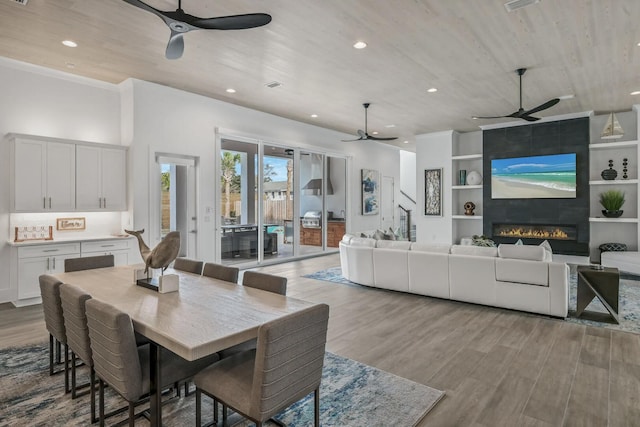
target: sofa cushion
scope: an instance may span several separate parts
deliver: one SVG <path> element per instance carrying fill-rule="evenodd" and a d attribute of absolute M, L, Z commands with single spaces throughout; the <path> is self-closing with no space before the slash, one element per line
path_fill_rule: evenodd
<path fill-rule="evenodd" d="M 375 248 L 376 244 L 376 240 L 368 238 L 355 237 L 353 238 L 352 238 L 349 244 L 352 246 L 368 247 Z"/>
<path fill-rule="evenodd" d="M 343 242 L 347 244 L 349 244 L 352 238 L 356 237 L 356 236 L 349 234 L 344 234 L 341 240 Z"/>
<path fill-rule="evenodd" d="M 376 248 L 398 249 L 401 250 L 409 250 L 412 242 L 406 241 L 384 240 L 378 240 L 376 243 Z"/>
<path fill-rule="evenodd" d="M 509 244 L 500 244 L 498 247 L 498 255 L 500 258 L 511 259 L 518 259 L 536 261 L 544 261 L 546 256 L 545 249 L 540 246 Z"/>
<path fill-rule="evenodd" d="M 497 257 L 498 253 L 498 247 L 465 246 L 461 245 L 452 245 L 450 249 L 451 254 L 465 255 L 478 256 L 493 257 Z"/>
<path fill-rule="evenodd" d="M 547 240 L 544 240 L 539 246 L 545 249 L 545 261 L 551 262 L 552 260 L 552 248 L 550 244 Z"/>
<path fill-rule="evenodd" d="M 427 252 L 436 253 L 441 253 L 448 254 L 450 251 L 451 245 L 447 244 L 433 244 L 419 243 L 413 242 L 410 249 L 413 251 Z"/>
<path fill-rule="evenodd" d="M 544 262 L 534 261 L 519 259 L 511 259 L 497 258 L 495 268 L 496 281 L 501 282 L 508 282 L 519 283 L 542 286 L 548 286 L 548 263 Z"/>

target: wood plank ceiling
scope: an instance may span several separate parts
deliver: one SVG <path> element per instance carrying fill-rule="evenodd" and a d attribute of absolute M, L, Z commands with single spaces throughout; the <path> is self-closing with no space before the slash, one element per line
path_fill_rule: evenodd
<path fill-rule="evenodd" d="M 514 69 L 527 66 L 529 70 L 524 77 L 523 101 L 525 109 L 562 95 L 576 95 L 537 115 L 541 117 L 593 110 L 600 112 L 629 110 L 640 98 L 629 93 L 640 89 L 640 0 L 546 0 L 513 12 L 507 12 L 501 0 L 268 0 L 184 0 L 182 6 L 187 13 L 202 17 L 258 12 L 270 13 L 274 19 L 267 27 L 238 31 L 192 31 L 185 35 L 185 52 L 181 59 L 170 61 L 163 56 L 170 31 L 159 18 L 119 0 L 29 0 L 25 6 L 13 0 L 0 0 L 0 56 L 117 84 L 130 77 L 158 83 L 289 118 L 353 134 L 364 127 L 363 101 L 373 103 L 369 111 L 369 132 L 379 131 L 381 136 L 400 136 L 393 144 L 411 150 L 415 134 L 453 129 L 461 131 L 478 130 L 478 125 L 514 120 L 471 120 L 472 115 L 506 115 L 518 109 L 518 79 Z M 177 1 L 149 0 L 149 4 L 161 10 L 176 10 Z M 67 38 L 78 42 L 78 48 L 67 48 L 60 43 Z M 358 51 L 351 46 L 360 39 L 369 46 Z M 275 80 L 284 84 L 272 90 L 264 85 Z M 235 94 L 224 92 L 229 86 L 237 90 Z M 431 87 L 439 89 L 434 94 L 426 91 Z"/>

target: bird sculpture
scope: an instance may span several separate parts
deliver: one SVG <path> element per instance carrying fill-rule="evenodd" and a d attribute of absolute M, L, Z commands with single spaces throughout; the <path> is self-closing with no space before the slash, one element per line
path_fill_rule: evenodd
<path fill-rule="evenodd" d="M 141 255 L 145 263 L 145 268 L 144 273 L 148 274 L 149 268 L 161 268 L 163 272 L 175 260 L 178 255 L 180 247 L 180 233 L 176 231 L 169 232 L 155 248 L 151 249 L 146 245 L 141 236 L 144 231 L 144 229 L 136 231 L 132 230 L 123 230 L 127 233 L 137 238 Z"/>

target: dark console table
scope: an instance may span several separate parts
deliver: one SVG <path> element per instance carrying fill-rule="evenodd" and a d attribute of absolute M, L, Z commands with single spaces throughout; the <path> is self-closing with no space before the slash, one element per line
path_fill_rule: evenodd
<path fill-rule="evenodd" d="M 617 268 L 611 268 L 595 269 L 589 266 L 577 266 L 577 273 L 578 280 L 577 285 L 577 301 L 576 316 L 601 321 L 607 321 L 611 322 L 611 318 L 603 314 L 590 311 L 585 311 L 585 309 L 596 296 L 609 312 L 614 322 L 619 324 L 618 316 L 619 300 L 619 272 Z"/>

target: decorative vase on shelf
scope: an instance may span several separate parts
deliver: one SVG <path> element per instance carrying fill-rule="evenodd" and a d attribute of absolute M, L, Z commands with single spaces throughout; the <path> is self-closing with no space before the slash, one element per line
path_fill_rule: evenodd
<path fill-rule="evenodd" d="M 602 210 L 603 215 L 608 218 L 616 218 L 620 217 L 623 213 L 623 210 L 616 210 L 612 211 L 606 210 Z"/>
<path fill-rule="evenodd" d="M 470 201 L 469 201 L 464 204 L 464 208 L 465 210 L 464 215 L 471 216 L 475 215 L 474 211 L 475 207 L 476 207 L 474 203 Z"/>
<path fill-rule="evenodd" d="M 466 181 L 468 185 L 478 185 L 482 183 L 482 178 L 481 174 L 477 171 L 474 170 L 467 173 Z"/>
<path fill-rule="evenodd" d="M 609 160 L 609 169 L 606 169 L 601 172 L 601 177 L 605 180 L 614 180 L 617 176 L 617 172 L 613 167 L 613 160 Z"/>
<path fill-rule="evenodd" d="M 459 180 L 458 185 L 465 185 L 466 183 L 466 179 L 467 173 L 465 169 L 461 169 L 459 172 Z"/>

